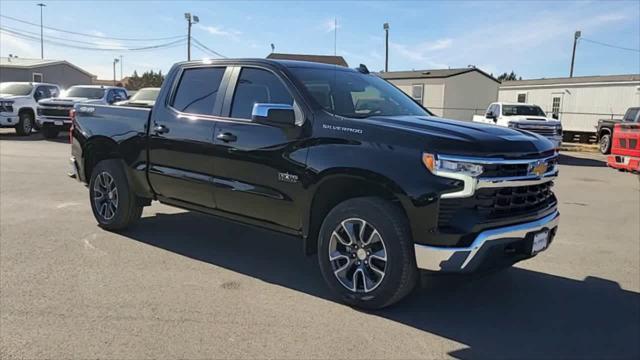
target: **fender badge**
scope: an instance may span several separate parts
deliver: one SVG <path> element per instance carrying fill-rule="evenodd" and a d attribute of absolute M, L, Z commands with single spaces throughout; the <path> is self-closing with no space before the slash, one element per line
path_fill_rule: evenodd
<path fill-rule="evenodd" d="M 278 173 L 278 180 L 282 182 L 293 183 L 297 183 L 298 181 L 298 176 L 296 175 L 291 174 L 287 173 Z"/>

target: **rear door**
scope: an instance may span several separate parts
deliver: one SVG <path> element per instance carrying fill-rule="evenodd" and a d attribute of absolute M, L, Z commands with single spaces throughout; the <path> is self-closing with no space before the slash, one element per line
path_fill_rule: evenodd
<path fill-rule="evenodd" d="M 267 68 L 255 66 L 235 67 L 229 83 L 223 114 L 225 118 L 218 121 L 215 139 L 216 148 L 215 167 L 216 200 L 218 209 L 231 214 L 235 214 L 292 229 L 300 229 L 300 199 L 303 193 L 302 179 L 304 174 L 307 151 L 305 147 L 299 146 L 309 128 L 304 112 L 300 110 L 296 118 L 296 125 L 287 126 L 272 124 L 257 123 L 250 120 L 254 103 L 297 104 L 293 107 L 300 109 L 301 99 L 295 98 L 290 86 L 278 73 Z"/>
<path fill-rule="evenodd" d="M 196 66 L 182 69 L 175 77 L 174 83 L 165 85 L 173 88 L 163 104 L 157 104 L 153 111 L 149 139 L 149 179 L 153 189 L 162 200 L 180 204 L 190 207 L 196 206 L 215 208 L 215 204 L 212 178 L 214 166 L 213 159 L 214 146 L 213 137 L 216 124 L 216 118 L 222 105 L 227 70 L 226 66 Z"/>

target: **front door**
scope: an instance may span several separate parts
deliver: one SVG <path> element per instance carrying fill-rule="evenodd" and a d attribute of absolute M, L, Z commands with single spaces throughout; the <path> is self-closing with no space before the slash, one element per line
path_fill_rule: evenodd
<path fill-rule="evenodd" d="M 302 179 L 304 174 L 307 150 L 298 147 L 304 136 L 305 130 L 304 115 L 299 115 L 295 126 L 272 125 L 254 122 L 250 119 L 254 103 L 294 104 L 294 98 L 279 75 L 265 68 L 253 67 L 236 67 L 229 82 L 228 94 L 223 111 L 227 118 L 218 121 L 215 139 L 216 148 L 215 167 L 216 202 L 218 209 L 231 214 L 237 214 L 273 224 L 293 229 L 300 229 L 300 216 L 299 201 L 303 193 Z"/>
<path fill-rule="evenodd" d="M 199 66 L 183 69 L 180 74 L 175 75 L 176 86 L 166 85 L 175 89 L 168 97 L 170 102 L 164 106 L 156 106 L 153 112 L 149 140 L 149 179 L 154 192 L 163 200 L 185 205 L 191 207 L 195 205 L 210 208 L 215 208 L 213 185 L 213 160 L 214 144 L 213 139 L 216 123 L 216 117 L 222 105 L 224 89 L 226 66 L 210 67 Z"/>

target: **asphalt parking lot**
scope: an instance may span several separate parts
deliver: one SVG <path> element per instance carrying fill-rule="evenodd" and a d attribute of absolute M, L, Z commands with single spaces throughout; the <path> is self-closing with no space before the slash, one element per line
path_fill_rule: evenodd
<path fill-rule="evenodd" d="M 566 153 L 561 156 L 561 174 L 555 185 L 562 213 L 559 234 L 549 250 L 506 271 L 474 277 L 424 276 L 421 287 L 409 298 L 392 308 L 366 314 L 333 301 L 313 257 L 303 257 L 301 244 L 295 239 L 156 204 L 146 208 L 138 227 L 121 234 L 109 233 L 97 227 L 89 207 L 87 189 L 66 176 L 69 147 L 65 133 L 56 141 L 46 141 L 38 134 L 25 138 L 15 137 L 13 130 L 2 129 L 0 139 L 0 358 L 106 358 L 111 359 L 194 358 L 459 358 L 640 358 L 640 177 L 608 169 L 598 154 Z"/>

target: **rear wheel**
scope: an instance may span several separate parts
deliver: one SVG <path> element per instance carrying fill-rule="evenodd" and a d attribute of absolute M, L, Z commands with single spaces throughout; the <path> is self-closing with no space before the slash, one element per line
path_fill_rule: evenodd
<path fill-rule="evenodd" d="M 42 129 L 43 136 L 48 139 L 53 139 L 58 137 L 59 133 L 59 129 L 55 128 L 57 127 L 47 126 L 43 126 Z"/>
<path fill-rule="evenodd" d="M 19 121 L 15 128 L 17 135 L 24 136 L 29 135 L 32 131 L 34 124 L 34 117 L 30 112 L 26 111 L 19 114 Z"/>
<path fill-rule="evenodd" d="M 607 133 L 606 133 L 601 136 L 599 144 L 599 149 L 602 154 L 609 154 L 611 150 L 611 135 Z"/>
<path fill-rule="evenodd" d="M 141 216 L 143 208 L 135 195 L 131 190 L 125 173 L 121 161 L 116 159 L 110 159 L 99 162 L 93 169 L 89 185 L 91 206 L 94 216 L 98 222 L 99 226 L 111 231 L 122 230 L 134 224 Z"/>
<path fill-rule="evenodd" d="M 417 281 L 418 275 L 408 222 L 400 209 L 395 205 L 382 199 L 371 197 L 364 197 L 345 201 L 329 212 L 321 227 L 318 244 L 318 257 L 323 276 L 330 288 L 341 300 L 350 305 L 367 309 L 379 309 L 390 305 L 400 300 L 410 293 Z"/>

